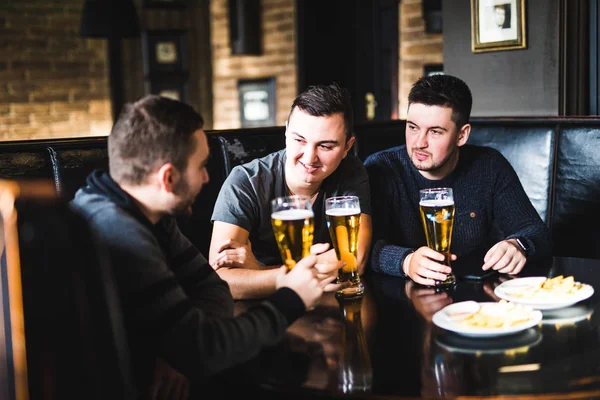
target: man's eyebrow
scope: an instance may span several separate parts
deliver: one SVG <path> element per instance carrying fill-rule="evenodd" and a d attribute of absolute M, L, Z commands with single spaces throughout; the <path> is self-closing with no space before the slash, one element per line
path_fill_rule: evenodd
<path fill-rule="evenodd" d="M 339 144 L 339 141 L 335 140 L 322 140 L 324 141 L 319 141 L 316 143 L 320 145 L 325 144 L 330 144 L 335 145 Z M 306 140 L 303 136 L 296 132 L 289 132 L 292 134 L 304 140 Z"/>
<path fill-rule="evenodd" d="M 448 131 L 447 129 L 441 126 L 433 126 L 429 127 L 430 131 L 432 129 L 439 130 Z M 409 124 L 417 126 L 419 126 L 419 125 L 409 120 L 407 120 L 406 123 Z"/>

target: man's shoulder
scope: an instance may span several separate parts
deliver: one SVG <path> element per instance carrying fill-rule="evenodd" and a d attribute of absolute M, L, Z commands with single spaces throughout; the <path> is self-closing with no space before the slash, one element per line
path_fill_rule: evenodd
<path fill-rule="evenodd" d="M 234 167 L 231 172 L 231 179 L 237 180 L 244 176 L 250 179 L 260 177 L 270 176 L 280 171 L 285 161 L 285 150 L 279 150 L 281 151 L 274 152 L 262 157 L 254 159 L 243 164 Z"/>
<path fill-rule="evenodd" d="M 71 200 L 69 204 L 72 209 L 81 215 L 97 230 L 103 231 L 109 229 L 112 231 L 117 231 L 116 227 L 121 227 L 125 225 L 141 225 L 132 215 L 118 205 L 108 197 L 97 193 L 88 193 L 85 189 L 81 189 L 76 192 L 75 197 Z"/>

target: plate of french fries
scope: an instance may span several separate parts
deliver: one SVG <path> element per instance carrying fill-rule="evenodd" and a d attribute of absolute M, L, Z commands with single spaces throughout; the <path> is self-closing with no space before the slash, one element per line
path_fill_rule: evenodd
<path fill-rule="evenodd" d="M 539 310 L 547 310 L 568 307 L 593 296 L 594 290 L 591 285 L 575 281 L 574 276 L 566 276 L 560 275 L 552 278 L 544 277 L 533 277 L 519 278 L 506 281 L 495 288 L 494 292 L 499 298 L 516 303 L 530 306 Z"/>
<path fill-rule="evenodd" d="M 484 302 L 466 301 L 452 304 L 447 306 L 435 313 L 432 320 L 434 324 L 443 329 L 457 333 L 465 336 L 485 338 L 513 334 L 536 326 L 542 321 L 542 312 L 525 305 L 513 303 L 504 299 L 497 302 Z"/>

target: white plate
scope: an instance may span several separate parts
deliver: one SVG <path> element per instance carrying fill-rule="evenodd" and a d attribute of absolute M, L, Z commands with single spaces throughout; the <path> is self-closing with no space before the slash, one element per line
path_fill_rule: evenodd
<path fill-rule="evenodd" d="M 460 321 L 449 317 L 448 310 L 452 313 L 457 313 L 463 306 L 465 309 L 472 309 L 472 300 L 459 303 L 454 303 L 440 310 L 433 315 L 432 322 L 440 328 L 466 336 L 480 338 L 495 337 L 513 334 L 538 325 L 542 319 L 542 313 L 538 310 L 532 310 L 531 317 L 528 321 L 525 321 L 514 326 L 501 328 L 478 328 L 462 325 Z M 483 307 L 489 304 L 498 304 L 493 302 L 477 303 Z"/>
<path fill-rule="evenodd" d="M 515 296 L 516 293 L 536 285 L 540 284 L 546 280 L 546 277 L 528 277 L 509 280 L 504 282 L 495 288 L 494 292 L 499 298 L 516 303 L 530 306 L 535 309 L 542 310 L 548 310 L 562 308 L 570 306 L 586 299 L 592 296 L 594 292 L 593 286 L 586 284 L 577 294 L 562 296 L 552 296 L 541 298 L 526 298 Z"/>

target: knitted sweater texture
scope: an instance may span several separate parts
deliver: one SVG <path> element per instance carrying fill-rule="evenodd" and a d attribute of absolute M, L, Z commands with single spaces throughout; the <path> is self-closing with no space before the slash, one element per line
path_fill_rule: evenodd
<path fill-rule="evenodd" d="M 395 276 L 403 276 L 402 264 L 406 256 L 421 246 L 427 246 L 419 210 L 419 191 L 424 188 L 449 187 L 453 189 L 456 210 L 452 239 L 451 252 L 459 257 L 474 254 L 483 254 L 498 241 L 517 237 L 524 241 L 528 248 L 528 259 L 552 256 L 550 232 L 531 203 L 510 163 L 497 150 L 486 147 L 467 145 L 460 148 L 457 166 L 453 172 L 442 180 L 430 180 L 422 176 L 414 166 L 407 153 L 406 144 L 372 154 L 365 161 L 370 181 L 373 210 L 373 241 L 370 266 L 373 270 Z"/>

